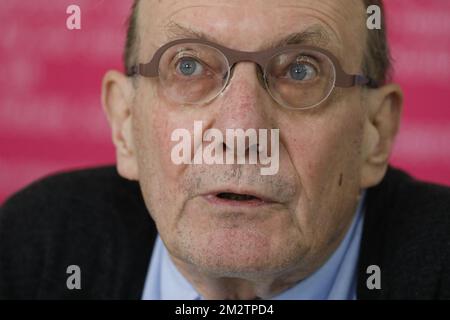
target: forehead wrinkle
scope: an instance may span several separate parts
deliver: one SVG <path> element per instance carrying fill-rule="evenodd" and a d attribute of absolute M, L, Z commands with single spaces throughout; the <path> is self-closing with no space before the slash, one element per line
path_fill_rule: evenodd
<path fill-rule="evenodd" d="M 327 32 L 318 24 L 313 25 L 309 26 L 301 32 L 296 32 L 292 33 L 285 37 L 280 40 L 270 42 L 268 45 L 269 48 L 277 47 L 285 45 L 294 44 L 305 44 L 319 46 L 327 47 L 330 42 L 330 38 Z"/>
<path fill-rule="evenodd" d="M 206 40 L 219 43 L 219 40 L 212 35 L 207 35 L 203 32 L 199 30 L 194 30 L 192 27 L 184 26 L 172 20 L 170 20 L 164 27 L 163 29 L 167 37 L 168 42 L 169 41 L 186 38 L 193 38 L 197 39 Z"/>
<path fill-rule="evenodd" d="M 291 44 L 303 44 L 312 45 L 320 47 L 328 47 L 330 42 L 330 36 L 319 24 L 315 24 L 308 27 L 304 30 L 299 32 L 295 32 L 283 37 L 280 39 L 265 41 L 261 46 L 260 50 L 264 50 L 266 49 L 280 47 Z M 168 41 L 177 40 L 175 39 L 191 38 L 205 40 L 226 46 L 217 38 L 210 34 L 207 34 L 199 30 L 196 30 L 190 27 L 184 26 L 172 20 L 165 25 L 164 30 Z"/>
<path fill-rule="evenodd" d="M 316 21 L 312 21 L 310 26 L 307 26 L 305 30 L 300 32 L 295 32 L 281 39 L 271 39 L 261 40 L 258 50 L 263 50 L 267 48 L 278 47 L 284 44 L 303 44 L 312 45 L 326 49 L 334 54 L 339 59 L 344 59 L 344 44 L 339 32 L 332 26 L 339 18 L 343 18 L 341 12 L 338 17 L 322 12 L 326 17 L 314 17 Z M 181 26 L 175 22 L 174 16 L 181 11 L 186 9 L 216 7 L 216 5 L 210 3 L 196 4 L 190 5 L 175 6 L 175 10 L 165 17 L 163 16 L 158 19 L 161 23 L 157 23 L 156 27 L 161 33 L 162 39 L 156 43 L 150 40 L 151 52 L 152 52 L 165 43 L 175 39 L 186 38 L 196 38 L 208 40 L 226 46 L 220 34 L 215 37 L 211 32 L 196 30 L 195 26 L 191 27 L 185 27 Z M 280 0 L 272 3 L 275 9 L 300 9 L 304 6 L 283 4 Z M 234 7 L 234 2 L 230 1 L 220 2 L 223 7 Z M 228 46 L 233 49 L 240 50 L 243 48 Z M 146 49 L 147 53 L 142 52 L 146 57 L 149 53 Z M 159 19 L 169 21 L 167 24 Z M 297 28 L 301 29 L 302 25 Z M 284 36 L 282 34 L 277 36 Z M 331 19 L 331 21 L 326 20 Z"/>
<path fill-rule="evenodd" d="M 279 4 L 278 9 L 303 10 L 307 17 L 309 12 L 317 12 L 321 14 L 317 15 L 314 15 L 314 19 L 318 20 L 317 25 L 324 29 L 325 33 L 332 39 L 331 43 L 339 50 L 343 50 L 345 46 L 345 31 L 348 31 L 350 23 L 355 19 L 355 13 L 353 9 L 341 11 L 342 5 L 338 5 L 330 10 L 319 10 L 323 7 L 327 7 L 327 3 L 323 3 L 323 6 L 318 6 L 321 8 L 313 8 L 301 4 L 293 5 L 289 5 Z M 338 0 L 336 0 L 334 4 L 338 3 Z M 365 15 L 361 14 L 361 18 Z M 338 26 L 344 27 L 342 29 Z M 353 31 L 353 28 L 349 29 Z"/>

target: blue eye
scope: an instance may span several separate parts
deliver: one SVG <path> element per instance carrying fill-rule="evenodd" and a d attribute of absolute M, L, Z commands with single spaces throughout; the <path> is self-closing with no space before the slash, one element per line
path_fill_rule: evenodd
<path fill-rule="evenodd" d="M 289 73 L 290 77 L 294 80 L 301 81 L 309 80 L 313 79 L 316 75 L 316 72 L 314 68 L 308 64 L 298 62 L 293 64 L 292 64 L 289 69 Z"/>
<path fill-rule="evenodd" d="M 202 72 L 203 68 L 202 66 L 196 59 L 188 57 L 187 57 L 180 59 L 177 66 L 178 71 L 184 76 L 188 76 L 197 75 Z"/>

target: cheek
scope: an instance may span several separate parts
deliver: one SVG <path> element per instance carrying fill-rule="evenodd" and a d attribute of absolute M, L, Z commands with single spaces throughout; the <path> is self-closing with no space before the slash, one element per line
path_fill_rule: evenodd
<path fill-rule="evenodd" d="M 139 180 L 145 202 L 157 225 L 159 230 L 163 230 L 170 229 L 173 222 L 173 218 L 180 209 L 185 199 L 185 192 L 181 189 L 180 178 L 181 172 L 185 168 L 181 165 L 175 165 L 171 159 L 171 148 L 178 142 L 171 142 L 171 135 L 174 129 L 186 127 L 189 128 L 187 124 L 169 108 L 162 99 L 156 98 L 151 99 L 147 97 L 139 96 L 136 102 L 136 113 L 133 119 L 135 127 L 139 172 Z"/>
<path fill-rule="evenodd" d="M 171 141 L 171 136 L 174 131 L 179 128 L 184 128 L 191 130 L 192 122 L 186 121 L 186 117 L 180 117 L 180 112 L 177 110 L 158 95 L 153 98 L 142 98 L 139 104 L 139 111 L 136 121 L 139 128 L 138 132 L 140 144 L 139 149 L 139 155 L 140 171 L 144 174 L 151 174 L 152 183 L 160 180 L 164 180 L 165 186 L 171 186 L 172 181 L 176 181 L 183 169 L 183 165 L 175 165 L 171 159 L 171 154 L 172 148 L 179 142 L 175 141 Z"/>
<path fill-rule="evenodd" d="M 313 185 L 321 184 L 328 181 L 337 174 L 339 176 L 341 171 L 348 167 L 354 168 L 360 161 L 361 141 L 363 134 L 363 114 L 362 109 L 356 97 L 354 99 L 344 102 L 344 101 L 324 106 L 324 111 L 319 113 L 303 115 L 299 114 L 295 122 L 286 123 L 285 128 L 286 143 L 288 147 L 292 160 L 303 180 L 307 179 Z M 354 174 L 358 174 L 355 170 Z"/>
<path fill-rule="evenodd" d="M 354 106 L 338 104 L 329 107 L 334 111 L 310 115 L 298 115 L 295 121 L 292 119 L 283 124 L 284 132 L 284 145 L 301 183 L 301 193 L 297 207 L 299 223 L 308 226 L 312 232 L 316 232 L 318 227 L 325 234 L 324 229 L 328 226 L 335 229 L 343 215 L 351 214 L 359 191 L 359 169 L 361 165 L 360 154 L 362 131 L 362 121 L 363 117 L 360 106 L 354 102 Z"/>

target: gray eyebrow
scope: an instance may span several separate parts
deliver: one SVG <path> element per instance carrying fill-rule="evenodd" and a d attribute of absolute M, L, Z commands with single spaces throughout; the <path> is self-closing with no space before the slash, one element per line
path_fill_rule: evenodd
<path fill-rule="evenodd" d="M 270 48 L 277 47 L 290 44 L 303 44 L 319 46 L 327 46 L 330 42 L 328 33 L 324 29 L 318 25 L 313 25 L 302 31 L 298 32 L 292 33 L 278 41 L 270 43 L 269 46 Z"/>
<path fill-rule="evenodd" d="M 274 48 L 292 44 L 301 44 L 312 45 L 320 47 L 327 47 L 329 43 L 329 35 L 319 24 L 315 24 L 300 32 L 294 32 L 278 40 L 268 42 L 263 44 L 261 50 Z M 223 45 L 220 41 L 213 36 L 182 25 L 171 20 L 168 24 L 166 24 L 164 29 L 168 37 L 168 41 L 184 38 L 192 38 L 205 40 Z"/>
<path fill-rule="evenodd" d="M 166 33 L 168 36 L 168 40 L 175 40 L 181 38 L 193 38 L 197 39 L 208 40 L 212 42 L 215 42 L 213 37 L 209 36 L 208 36 L 202 32 L 198 31 L 196 31 L 188 27 L 181 25 L 176 22 L 172 21 L 171 21 L 165 25 L 164 29 Z"/>

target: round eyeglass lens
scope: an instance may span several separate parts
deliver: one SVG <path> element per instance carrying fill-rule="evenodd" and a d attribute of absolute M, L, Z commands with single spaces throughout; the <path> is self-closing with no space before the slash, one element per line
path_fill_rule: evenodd
<path fill-rule="evenodd" d="M 168 48 L 162 55 L 159 64 L 159 73 L 163 91 L 166 96 L 176 102 L 187 104 L 196 104 L 207 103 L 216 97 L 226 85 L 229 77 L 229 66 L 226 57 L 217 49 L 204 44 L 194 43 L 181 43 Z"/>
<path fill-rule="evenodd" d="M 295 109 L 304 109 L 316 106 L 325 100 L 332 92 L 335 82 L 336 75 L 334 66 L 332 62 L 325 54 L 311 50 L 286 50 L 272 57 L 266 67 L 265 74 L 267 88 L 271 96 L 280 104 L 285 107 Z"/>

